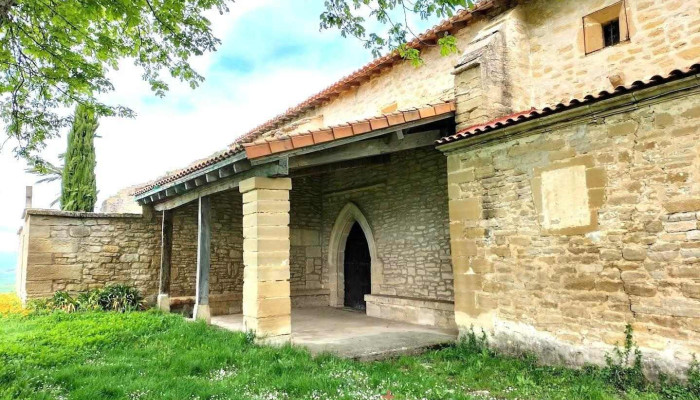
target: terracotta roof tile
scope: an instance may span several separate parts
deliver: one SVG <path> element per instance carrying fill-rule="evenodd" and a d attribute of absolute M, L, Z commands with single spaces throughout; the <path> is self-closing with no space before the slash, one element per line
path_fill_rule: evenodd
<path fill-rule="evenodd" d="M 402 121 L 407 122 L 429 118 L 438 115 L 448 114 L 454 112 L 453 101 L 424 107 L 419 110 L 402 111 L 352 122 L 348 126 L 347 124 L 316 130 L 309 133 L 290 135 L 292 144 L 295 149 L 309 146 L 327 141 L 340 139 L 355 135 L 360 135 L 390 127 L 389 120 L 396 122 Z M 284 138 L 270 138 L 269 141 L 259 144 L 255 143 L 243 144 L 247 157 L 251 159 L 291 150 L 285 147 L 274 145 L 275 141 L 288 141 Z M 314 139 L 322 136 L 322 141 Z"/>
<path fill-rule="evenodd" d="M 664 76 L 656 75 L 646 79 L 636 81 L 629 85 L 616 87 L 613 91 L 602 91 L 597 94 L 589 94 L 580 99 L 574 98 L 564 102 L 538 109 L 533 108 L 495 119 L 485 123 L 472 126 L 462 130 L 453 135 L 436 140 L 436 144 L 444 144 L 453 142 L 506 127 L 516 125 L 523 122 L 532 120 L 566 110 L 593 103 L 598 101 L 628 93 L 637 90 L 654 86 L 700 73 L 700 64 L 694 64 L 687 68 L 674 70 Z"/>
<path fill-rule="evenodd" d="M 373 75 L 381 72 L 402 60 L 396 51 L 374 60 L 299 104 L 258 126 L 236 139 L 225 151 L 195 163 L 183 169 L 168 174 L 135 191 L 134 195 L 139 195 L 147 192 L 157 187 L 174 181 L 236 154 L 243 150 L 243 144 L 258 140 L 260 135 L 273 129 L 328 101 L 332 100 L 351 87 L 356 86 L 367 80 Z M 472 19 L 474 14 L 491 9 L 494 5 L 495 0 L 482 0 L 471 10 L 464 9 L 420 35 L 408 44 L 409 47 L 419 49 L 423 48 L 432 41 L 437 40 L 442 33 L 449 31 L 453 32 L 464 27 L 468 21 Z M 335 139 L 352 135 L 350 126 L 333 128 L 333 134 Z M 402 122 L 392 119 L 390 125 L 407 122 L 418 119 L 418 114 L 416 117 Z M 265 148 L 263 139 L 258 142 L 261 148 Z M 451 108 L 454 112 L 454 103 Z"/>

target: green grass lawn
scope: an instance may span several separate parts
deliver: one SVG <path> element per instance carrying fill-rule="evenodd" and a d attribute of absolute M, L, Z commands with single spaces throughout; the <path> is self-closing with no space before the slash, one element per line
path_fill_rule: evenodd
<path fill-rule="evenodd" d="M 326 355 L 313 357 L 302 349 L 291 347 L 275 348 L 253 345 L 244 334 L 228 332 L 199 323 L 188 322 L 177 316 L 151 311 L 121 314 L 104 312 L 59 313 L 25 316 L 0 314 L 0 399 L 266 399 L 493 399 L 669 399 L 657 393 L 620 393 L 602 379 L 598 373 L 537 366 L 532 360 L 496 357 L 465 346 L 452 347 L 422 355 L 381 362 L 365 363 L 349 361 Z"/>

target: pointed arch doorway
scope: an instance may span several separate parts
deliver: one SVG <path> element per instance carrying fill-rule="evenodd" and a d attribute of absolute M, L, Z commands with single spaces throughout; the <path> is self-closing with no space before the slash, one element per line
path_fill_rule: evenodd
<path fill-rule="evenodd" d="M 344 255 L 344 306 L 360 310 L 366 310 L 366 304 L 364 296 L 371 293 L 371 260 L 368 243 L 360 225 L 356 221 L 352 227 L 346 240 Z"/>
<path fill-rule="evenodd" d="M 349 202 L 341 210 L 336 219 L 331 232 L 329 244 L 329 257 L 328 261 L 329 273 L 330 305 L 334 307 L 342 307 L 346 306 L 363 310 L 365 309 L 364 294 L 377 293 L 382 281 L 382 265 L 377 256 L 375 243 L 371 228 L 365 216 L 355 204 Z"/>

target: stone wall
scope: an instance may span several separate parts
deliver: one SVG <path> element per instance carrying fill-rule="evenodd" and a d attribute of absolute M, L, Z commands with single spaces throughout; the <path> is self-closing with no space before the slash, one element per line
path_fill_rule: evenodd
<path fill-rule="evenodd" d="M 547 362 L 581 365 L 588 362 L 601 362 L 611 345 L 622 341 L 626 323 L 632 324 L 636 339 L 652 366 L 678 373 L 692 353 L 700 353 L 700 98 L 696 92 L 686 91 L 684 96 L 669 97 L 628 110 L 610 110 L 596 116 L 531 132 L 524 131 L 485 143 L 478 139 L 449 149 L 448 172 L 452 250 L 455 279 L 455 306 L 457 323 L 463 332 L 473 325 L 486 328 L 496 337 L 495 343 L 503 348 L 536 352 Z"/>
<path fill-rule="evenodd" d="M 211 196 L 211 217 L 212 225 L 210 271 L 210 304 L 213 315 L 241 312 L 243 279 L 242 195 L 236 191 L 226 191 Z M 173 232 L 171 278 L 171 296 L 175 298 L 180 297 L 190 297 L 194 300 L 196 280 L 198 220 L 198 202 L 192 202 L 173 210 Z"/>
<path fill-rule="evenodd" d="M 675 0 L 663 2 L 648 0 L 626 0 L 630 40 L 587 55 L 584 49 L 582 18 L 620 0 L 535 0 L 520 2 L 503 0 L 499 6 L 470 20 L 469 24 L 455 33 L 459 53 L 441 57 L 438 47 L 425 49 L 422 54 L 425 64 L 418 68 L 407 62 L 401 62 L 342 94 L 335 99 L 291 121 L 289 125 L 297 124 L 304 120 L 314 120 L 314 129 L 378 115 L 385 106 L 395 103 L 400 110 L 428 103 L 453 99 L 459 95 L 459 83 L 455 85 L 453 68 L 462 55 L 490 33 L 497 31 L 504 35 L 505 85 L 485 85 L 489 91 L 505 91 L 511 112 L 543 107 L 604 90 L 611 91 L 617 85 L 630 83 L 656 75 L 664 75 L 675 69 L 686 68 L 700 59 L 700 10 L 693 1 Z M 483 120 L 496 118 L 501 115 L 479 115 Z M 483 104 L 489 107 L 493 101 Z"/>
<path fill-rule="evenodd" d="M 322 257 L 321 237 L 322 199 L 320 195 L 322 188 L 322 182 L 314 177 L 298 177 L 293 179 L 290 194 L 290 238 L 291 244 L 290 255 L 291 289 L 294 306 L 329 305 L 328 289 L 323 287 L 323 269 L 324 261 Z"/>
<path fill-rule="evenodd" d="M 326 173 L 321 177 L 323 206 L 322 214 L 323 242 L 323 259 L 328 260 L 329 252 L 328 243 L 334 223 L 341 209 L 349 203 L 354 203 L 368 220 L 375 240 L 376 250 L 383 269 L 382 276 L 374 277 L 373 288 L 378 282 L 377 295 L 404 296 L 414 298 L 451 301 L 453 297 L 450 259 L 445 166 L 444 156 L 432 148 L 428 148 L 391 154 L 387 162 Z M 324 278 L 324 284 L 328 284 L 328 274 Z"/>
<path fill-rule="evenodd" d="M 626 0 L 630 32 L 630 41 L 586 55 L 584 49 L 582 17 L 617 2 L 616 0 L 568 0 L 564 1 L 534 0 L 523 4 L 523 14 L 529 34 L 532 105 L 538 107 L 547 104 L 553 104 L 564 100 L 614 88 L 608 77 L 618 74 L 626 86 L 637 80 L 650 77 L 656 74 L 665 75 L 674 69 L 688 67 L 700 59 L 700 9 L 695 1 L 675 0 L 661 2 L 650 0 Z"/>
<path fill-rule="evenodd" d="M 149 215 L 85 213 L 30 209 L 26 213 L 21 242 L 26 248 L 20 263 L 21 285 L 20 294 L 23 301 L 49 296 L 58 290 L 73 292 L 83 291 L 111 284 L 128 284 L 136 287 L 152 302 L 158 290 L 158 268 L 160 261 L 160 218 Z"/>
<path fill-rule="evenodd" d="M 291 121 L 287 127 L 306 121 L 315 123 L 314 128 L 335 125 L 383 114 L 383 108 L 393 106 L 401 110 L 454 99 L 454 87 L 452 70 L 459 57 L 459 52 L 444 56 L 440 55 L 438 46 L 424 49 L 422 55 L 425 65 L 417 67 L 407 61 L 401 61 L 358 86 L 343 93 L 335 99 Z M 455 35 L 458 41 L 458 45 L 462 50 L 480 29 L 486 25 L 488 18 L 478 17 L 471 21 L 469 27 L 458 31 Z"/>
<path fill-rule="evenodd" d="M 311 179 L 297 180 L 299 188 L 290 191 L 290 224 L 291 246 L 290 255 L 291 289 L 295 306 L 328 305 L 328 290 L 321 287 L 321 272 L 322 264 L 320 238 L 321 199 L 318 195 L 320 183 Z M 243 279 L 242 195 L 236 191 L 228 191 L 211 196 L 212 214 L 211 262 L 210 279 L 210 301 L 213 315 L 241 312 Z M 190 303 L 194 302 L 197 256 L 197 202 L 192 202 L 175 209 L 173 216 L 173 230 L 171 292 L 175 302 L 183 301 Z"/>

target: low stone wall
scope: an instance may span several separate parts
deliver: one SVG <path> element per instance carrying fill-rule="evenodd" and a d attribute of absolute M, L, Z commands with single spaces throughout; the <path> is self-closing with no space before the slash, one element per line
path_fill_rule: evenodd
<path fill-rule="evenodd" d="M 20 242 L 22 246 L 19 268 L 19 292 L 23 301 L 50 296 L 56 291 L 78 292 L 113 284 L 126 284 L 136 286 L 149 301 L 154 301 L 157 291 L 160 256 L 160 239 L 161 223 L 160 218 L 150 213 L 136 214 L 64 212 L 53 210 L 27 209 L 25 213 L 25 224 L 21 232 Z"/>
<path fill-rule="evenodd" d="M 452 329 L 456 327 L 454 316 L 454 303 L 450 301 L 419 299 L 396 296 L 372 295 L 366 295 L 365 299 L 367 303 L 367 315 L 373 317 L 443 328 Z"/>

